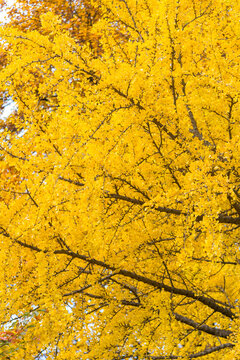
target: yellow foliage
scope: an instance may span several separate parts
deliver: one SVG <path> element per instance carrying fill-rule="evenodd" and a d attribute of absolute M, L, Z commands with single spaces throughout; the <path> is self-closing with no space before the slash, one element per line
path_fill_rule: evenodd
<path fill-rule="evenodd" d="M 18 360 L 34 358 L 61 359 L 180 359 L 197 358 L 230 360 L 239 358 L 240 255 L 239 250 L 240 200 L 239 83 L 239 1 L 141 0 L 46 1 L 20 1 L 18 6 L 9 10 L 10 22 L 1 27 L 1 93 L 16 103 L 16 111 L 5 121 L 1 122 L 0 203 L 0 314 L 3 327 L 17 317 L 18 342 L 10 344 L 14 351 L 10 359 Z"/>

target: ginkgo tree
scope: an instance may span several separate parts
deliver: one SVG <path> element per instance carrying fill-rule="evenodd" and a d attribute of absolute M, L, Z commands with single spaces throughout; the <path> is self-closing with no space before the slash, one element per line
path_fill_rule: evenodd
<path fill-rule="evenodd" d="M 239 232 L 240 218 L 239 57 L 239 19 L 240 5 L 237 0 L 140 0 L 90 1 L 20 2 L 23 10 L 11 11 L 13 21 L 1 27 L 1 48 L 2 54 L 0 91 L 15 102 L 17 110 L 10 116 L 12 126 L 3 126 L 1 131 L 0 232 L 0 316 L 2 323 L 38 311 L 36 316 L 28 315 L 28 325 L 21 335 L 13 359 L 145 359 L 181 359 L 204 358 L 238 359 L 240 355 L 240 277 Z M 92 20 L 83 38 L 76 35 L 75 26 L 69 26 L 69 14 L 56 9 L 66 9 L 67 3 L 78 15 L 90 7 Z M 30 18 L 26 27 L 18 18 L 27 14 Z M 23 6 L 30 3 L 29 12 Z"/>

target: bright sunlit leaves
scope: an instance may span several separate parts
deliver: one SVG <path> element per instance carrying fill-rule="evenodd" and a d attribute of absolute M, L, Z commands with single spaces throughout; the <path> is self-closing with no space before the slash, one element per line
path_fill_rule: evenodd
<path fill-rule="evenodd" d="M 1 27 L 0 81 L 1 107 L 5 106 L 7 100 L 16 103 L 15 111 L 1 123 L 0 202 L 0 314 L 2 325 L 0 337 L 6 349 L 12 349 L 11 359 L 118 359 L 206 358 L 237 359 L 239 355 L 239 227 L 240 223 L 239 62 L 239 1 L 155 1 L 151 0 L 47 1 L 21 1 L 9 11 L 9 23 Z M 8 328 L 13 318 L 19 319 L 18 327 Z"/>

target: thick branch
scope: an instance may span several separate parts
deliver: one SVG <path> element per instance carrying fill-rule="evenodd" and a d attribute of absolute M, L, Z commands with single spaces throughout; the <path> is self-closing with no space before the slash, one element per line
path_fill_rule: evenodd
<path fill-rule="evenodd" d="M 222 329 L 214 328 L 216 327 L 211 327 L 205 324 L 200 324 L 184 316 L 180 315 L 176 313 L 173 313 L 175 317 L 176 320 L 188 325 L 196 329 L 215 336 L 220 337 L 226 338 L 232 334 L 232 331 Z"/>
<path fill-rule="evenodd" d="M 145 204 L 145 202 L 141 200 L 132 198 L 118 194 L 113 194 L 107 193 L 104 195 L 108 198 L 113 198 L 121 200 L 132 203 L 132 204 L 143 205 Z M 218 223 L 231 224 L 240 225 L 240 217 L 234 217 L 220 214 L 217 218 Z M 186 215 L 188 214 L 178 209 L 169 208 L 165 207 L 158 206 L 156 207 L 152 207 L 154 210 L 165 213 L 177 215 Z M 199 222 L 203 220 L 204 215 L 199 215 L 196 217 L 196 221 Z"/>
<path fill-rule="evenodd" d="M 240 217 L 234 217 L 222 215 L 219 215 L 217 219 L 219 222 L 220 223 L 231 224 L 240 225 Z"/>
<path fill-rule="evenodd" d="M 190 359 L 193 359 L 208 355 L 215 352 L 219 351 L 223 349 L 229 348 L 233 348 L 234 346 L 235 345 L 230 343 L 226 343 L 218 346 L 210 347 L 212 348 L 207 348 L 204 350 L 197 353 L 188 355 L 189 360 Z M 184 358 L 181 356 L 171 355 L 167 356 L 153 356 L 149 357 L 153 360 L 178 359 Z"/>
<path fill-rule="evenodd" d="M 119 269 L 100 260 L 95 259 L 87 257 L 86 255 L 82 255 L 65 249 L 60 249 L 53 252 L 56 256 L 61 254 L 75 258 L 85 261 L 90 264 L 99 266 L 106 269 L 116 272 L 115 275 L 120 275 L 144 283 L 160 290 L 163 290 L 169 293 L 177 295 L 181 295 L 198 301 L 217 312 L 229 318 L 234 319 L 235 317 L 234 313 L 228 308 L 218 305 L 214 299 L 201 295 L 196 295 L 193 291 L 185 289 L 176 288 L 146 277 L 124 269 Z M 15 243 L 34 251 L 48 253 L 48 250 L 43 250 L 37 247 L 23 242 L 15 239 Z M 7 232 L 2 232 L 3 235 L 11 238 Z"/>
<path fill-rule="evenodd" d="M 201 295 L 195 294 L 192 290 L 181 289 L 167 285 L 157 281 L 124 269 L 119 270 L 115 267 L 104 262 L 93 258 L 88 258 L 87 256 L 61 249 L 53 252 L 56 254 L 64 254 L 76 258 L 80 259 L 89 263 L 95 265 L 114 271 L 118 271 L 117 275 L 121 275 L 149 285 L 160 290 L 163 290 L 170 293 L 177 295 L 182 295 L 196 300 L 227 317 L 233 319 L 235 316 L 233 312 L 229 309 L 222 306 L 218 305 L 214 299 Z"/>
<path fill-rule="evenodd" d="M 141 200 L 132 198 L 118 194 L 106 194 L 105 196 L 108 198 L 113 198 L 129 202 L 135 204 L 140 205 L 144 205 L 145 202 Z M 181 210 L 164 207 L 159 206 L 157 207 L 153 207 L 153 209 L 158 210 L 156 211 L 172 214 L 179 215 L 184 214 Z"/>

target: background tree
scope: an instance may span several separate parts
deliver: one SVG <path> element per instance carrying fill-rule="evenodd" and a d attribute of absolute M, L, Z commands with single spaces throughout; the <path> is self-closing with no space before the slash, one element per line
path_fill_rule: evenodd
<path fill-rule="evenodd" d="M 1 29 L 2 51 L 6 59 L 0 75 L 2 91 L 8 93 L 17 105 L 17 111 L 12 117 L 16 130 L 12 133 L 4 126 L 0 135 L 5 149 L 3 162 L 17 170 L 19 180 L 8 188 L 12 201 L 1 201 L 0 298 L 0 312 L 2 320 L 45 309 L 29 319 L 32 327 L 25 331 L 23 343 L 13 358 L 84 359 L 151 359 L 206 358 L 237 359 L 239 355 L 239 226 L 240 222 L 239 153 L 239 41 L 239 2 L 215 0 L 211 2 L 177 1 L 102 1 L 91 3 L 102 14 L 91 24 L 86 41 L 82 41 L 68 24 L 63 13 L 66 9 L 66 2 L 40 3 L 30 2 L 28 14 L 40 14 L 38 7 L 50 10 L 22 25 L 16 13 L 24 15 L 19 9 L 12 12 L 12 22 Z M 88 8 L 84 2 L 69 2 L 78 13 Z M 1 177 L 1 193 L 6 193 L 6 179 Z M 90 41 L 92 35 L 97 34 L 97 51 Z"/>
<path fill-rule="evenodd" d="M 60 16 L 62 21 L 61 25 L 62 29 L 67 29 L 80 45 L 87 41 L 91 48 L 96 54 L 100 53 L 99 41 L 99 35 L 90 31 L 93 24 L 99 19 L 100 15 L 99 6 L 94 8 L 90 2 L 82 1 L 81 4 L 70 1 L 24 1 L 10 2 L 0 1 L 0 10 L 6 14 L 6 20 L 9 26 L 17 28 L 26 32 L 30 30 L 37 30 L 44 34 L 51 33 L 51 28 L 41 27 L 40 15 L 50 11 Z M 4 155 L 7 151 L 10 156 L 15 157 L 10 151 L 9 146 L 12 137 L 18 136 L 23 128 L 16 129 L 16 117 L 23 118 L 24 114 L 16 107 L 9 116 L 0 122 L 0 128 L 7 134 L 1 147 L 2 153 L 1 158 L 2 162 L 5 158 Z M 10 186 L 12 189 L 15 183 L 19 181 L 19 174 L 17 169 L 4 161 L 2 164 L 1 175 L 3 179 L 5 193 L 4 194 L 4 200 L 9 201 L 12 197 L 8 190 Z M 43 80 L 42 75 L 36 69 L 34 75 L 35 88 L 35 94 L 38 98 L 38 104 L 40 108 L 46 108 L 53 107 L 47 102 L 50 98 L 56 107 L 57 105 L 57 97 L 51 93 L 46 93 L 41 97 L 38 93 L 38 87 Z M 0 90 L 1 97 L 0 106 L 2 112 L 12 101 L 7 89 L 4 88 Z M 3 43 L 0 55 L 0 69 L 6 67 L 6 54 L 11 46 L 9 43 Z"/>

